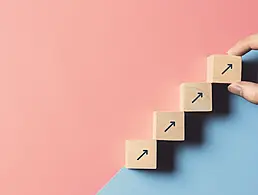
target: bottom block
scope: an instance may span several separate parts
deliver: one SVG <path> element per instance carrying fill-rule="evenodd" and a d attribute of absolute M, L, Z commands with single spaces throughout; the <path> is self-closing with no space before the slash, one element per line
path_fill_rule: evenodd
<path fill-rule="evenodd" d="M 126 143 L 126 152 L 125 167 L 129 169 L 156 169 L 157 167 L 157 141 L 155 140 L 127 140 Z"/>

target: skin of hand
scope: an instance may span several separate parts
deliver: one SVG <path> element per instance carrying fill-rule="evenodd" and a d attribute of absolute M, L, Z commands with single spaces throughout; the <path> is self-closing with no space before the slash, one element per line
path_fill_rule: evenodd
<path fill-rule="evenodd" d="M 228 87 L 229 92 L 230 92 L 241 97 L 254 104 L 258 105 L 258 84 L 256 83 L 249 82 L 245 81 L 240 81 L 242 82 L 231 83 Z M 249 36 L 239 41 L 230 49 L 229 49 L 227 53 L 230 55 L 241 56 L 252 50 L 258 50 L 258 34 L 252 34 L 254 35 L 249 35 Z"/>

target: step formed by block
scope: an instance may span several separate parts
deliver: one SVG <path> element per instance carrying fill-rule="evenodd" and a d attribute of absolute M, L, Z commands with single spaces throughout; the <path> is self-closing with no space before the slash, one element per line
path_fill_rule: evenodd
<path fill-rule="evenodd" d="M 125 167 L 129 169 L 156 169 L 157 167 L 157 141 L 155 140 L 126 140 L 126 152 Z"/>
<path fill-rule="evenodd" d="M 183 141 L 185 138 L 185 131 L 184 127 L 185 123 L 184 116 L 185 118 L 184 112 L 174 112 L 160 111 L 156 111 L 154 112 L 153 121 L 153 138 L 159 140 L 178 141 Z"/>
<path fill-rule="evenodd" d="M 207 57 L 207 81 L 211 83 L 230 83 L 237 82 L 241 81 L 242 73 L 242 60 L 241 56 L 223 55 L 212 55 Z"/>
<path fill-rule="evenodd" d="M 211 83 L 182 83 L 180 87 L 180 110 L 186 112 L 207 112 L 212 111 L 212 87 Z"/>

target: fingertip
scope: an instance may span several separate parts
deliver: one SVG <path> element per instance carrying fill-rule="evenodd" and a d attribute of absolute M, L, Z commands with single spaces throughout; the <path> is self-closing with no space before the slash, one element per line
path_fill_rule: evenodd
<path fill-rule="evenodd" d="M 228 55 L 233 55 L 233 49 L 231 47 L 227 52 Z"/>
<path fill-rule="evenodd" d="M 240 96 L 246 100 L 252 103 L 257 104 L 258 104 L 258 84 L 256 83 L 249 82 L 245 81 L 240 81 L 242 82 L 233 83 L 228 86 L 228 91 L 232 93 L 233 94 Z"/>
<path fill-rule="evenodd" d="M 258 34 L 253 34 L 255 35 L 250 35 L 240 40 L 229 49 L 227 53 L 230 55 L 241 56 L 242 56 L 249 52 L 249 51 L 258 49 Z"/>
<path fill-rule="evenodd" d="M 243 52 L 243 48 L 240 47 L 236 45 L 232 47 L 227 51 L 228 56 L 229 55 L 237 56 L 242 55 Z"/>
<path fill-rule="evenodd" d="M 228 91 L 236 95 L 237 95 L 241 96 L 242 92 L 242 90 L 241 86 L 236 83 L 233 83 L 228 86 Z"/>
<path fill-rule="evenodd" d="M 245 54 L 248 50 L 248 49 L 236 46 L 231 48 L 227 51 L 228 56 L 229 55 L 236 56 L 241 56 Z"/>
<path fill-rule="evenodd" d="M 227 52 L 228 55 L 235 56 L 242 56 L 248 52 L 250 50 L 231 50 Z"/>

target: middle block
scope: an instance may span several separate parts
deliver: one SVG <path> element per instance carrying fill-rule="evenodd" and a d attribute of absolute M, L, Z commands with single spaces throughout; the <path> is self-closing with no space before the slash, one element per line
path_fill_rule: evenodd
<path fill-rule="evenodd" d="M 185 138 L 185 128 L 184 130 L 185 122 L 184 117 L 184 112 L 179 112 L 155 111 L 153 114 L 153 138 L 157 140 L 179 141 L 183 141 Z"/>
<path fill-rule="evenodd" d="M 212 111 L 212 84 L 210 83 L 182 83 L 180 87 L 180 107 L 181 111 L 190 112 L 205 112 Z"/>

